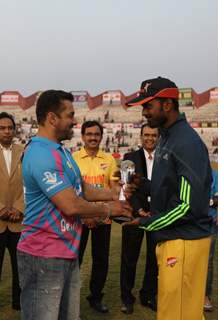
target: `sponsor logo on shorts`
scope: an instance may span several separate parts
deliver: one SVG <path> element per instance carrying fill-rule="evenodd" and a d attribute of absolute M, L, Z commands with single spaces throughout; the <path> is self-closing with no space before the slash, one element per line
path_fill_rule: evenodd
<path fill-rule="evenodd" d="M 178 261 L 179 260 L 175 257 L 171 257 L 167 258 L 167 264 L 165 265 L 172 267 L 176 266 L 175 265 Z"/>

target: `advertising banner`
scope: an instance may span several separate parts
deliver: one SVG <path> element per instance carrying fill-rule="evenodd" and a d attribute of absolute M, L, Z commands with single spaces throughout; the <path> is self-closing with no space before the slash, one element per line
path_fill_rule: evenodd
<path fill-rule="evenodd" d="M 200 123 L 198 122 L 190 122 L 191 127 L 193 128 L 197 128 L 201 127 Z"/>
<path fill-rule="evenodd" d="M 85 91 L 71 91 L 71 92 L 74 96 L 74 103 L 79 105 L 83 105 L 87 103 L 87 92 Z"/>
<path fill-rule="evenodd" d="M 218 100 L 218 88 L 217 88 L 214 90 L 210 91 L 210 99 L 211 101 L 216 100 Z"/>
<path fill-rule="evenodd" d="M 19 99 L 19 95 L 15 94 L 2 94 L 1 97 L 1 103 L 18 103 Z"/>
<path fill-rule="evenodd" d="M 109 91 L 103 94 L 103 104 L 117 104 L 121 103 L 121 93 L 118 91 Z"/>

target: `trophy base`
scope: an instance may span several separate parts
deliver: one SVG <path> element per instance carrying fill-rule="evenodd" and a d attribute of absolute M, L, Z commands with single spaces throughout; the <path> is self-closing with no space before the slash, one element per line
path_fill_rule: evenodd
<path fill-rule="evenodd" d="M 129 222 L 133 219 L 127 217 L 121 216 L 117 216 L 119 217 L 113 217 L 112 220 L 120 224 L 124 223 L 125 222 Z"/>

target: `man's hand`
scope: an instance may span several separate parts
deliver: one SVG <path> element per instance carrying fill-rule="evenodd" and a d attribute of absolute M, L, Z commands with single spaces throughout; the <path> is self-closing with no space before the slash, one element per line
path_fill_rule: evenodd
<path fill-rule="evenodd" d="M 135 173 L 131 176 L 131 180 L 130 183 L 127 184 L 124 189 L 124 194 L 126 199 L 130 199 L 130 198 L 134 192 L 135 192 L 139 185 L 140 181 L 140 175 L 136 173 Z"/>
<path fill-rule="evenodd" d="M 112 200 L 115 201 L 119 199 L 120 189 L 121 191 L 121 186 L 119 185 L 117 185 L 111 188 L 112 197 Z"/>
<path fill-rule="evenodd" d="M 133 210 L 129 203 L 125 201 L 121 201 L 117 200 L 109 203 L 110 217 L 124 216 L 129 218 L 133 218 L 132 214 Z"/>
<path fill-rule="evenodd" d="M 150 217 L 151 216 L 151 212 L 145 212 L 142 208 L 138 210 L 138 214 L 142 217 Z"/>
<path fill-rule="evenodd" d="M 16 223 L 17 222 L 21 222 L 23 218 L 23 214 L 18 210 L 15 208 L 10 208 L 9 213 L 9 221 L 12 222 Z"/>
<path fill-rule="evenodd" d="M 140 224 L 140 217 L 138 217 L 128 222 L 122 223 L 122 226 L 139 226 Z M 146 217 L 150 218 L 148 217 L 151 217 L 151 212 L 146 212 L 142 209 L 141 208 L 138 212 L 139 215 L 144 218 Z"/>
<path fill-rule="evenodd" d="M 98 219 L 94 218 L 84 218 L 86 219 L 82 219 L 83 223 L 89 228 L 91 229 L 92 228 L 96 228 L 98 225 Z"/>
<path fill-rule="evenodd" d="M 135 173 L 131 176 L 131 181 L 129 184 L 125 185 L 125 188 L 123 188 L 123 181 L 119 180 L 119 184 L 111 189 L 113 194 L 113 200 L 115 200 L 119 199 L 119 195 L 122 187 L 124 192 L 124 194 L 126 199 L 128 199 L 132 196 L 133 192 L 137 189 L 140 182 L 140 175 Z M 120 179 L 120 175 L 120 171 L 116 171 L 114 174 L 114 176 Z"/>
<path fill-rule="evenodd" d="M 8 220 L 9 218 L 9 208 L 7 207 L 5 207 L 1 209 L 0 212 L 0 219 L 3 220 Z"/>
<path fill-rule="evenodd" d="M 135 219 L 128 222 L 126 222 L 122 223 L 122 226 L 139 226 L 140 224 L 140 218 L 135 218 Z"/>

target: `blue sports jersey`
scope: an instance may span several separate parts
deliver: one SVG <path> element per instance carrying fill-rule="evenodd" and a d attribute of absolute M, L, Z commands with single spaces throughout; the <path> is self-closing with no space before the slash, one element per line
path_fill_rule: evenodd
<path fill-rule="evenodd" d="M 218 196 L 218 173 L 214 170 L 212 170 L 213 182 L 212 181 L 211 192 L 211 200 L 214 196 Z M 210 208 L 209 211 L 209 215 L 213 217 L 215 219 L 217 215 L 217 208 Z"/>
<path fill-rule="evenodd" d="M 79 217 L 66 217 L 50 200 L 55 194 L 67 188 L 73 188 L 78 196 L 82 196 L 82 181 L 80 171 L 77 165 L 73 159 L 71 153 L 61 145 L 45 138 L 37 137 L 33 137 L 26 149 L 23 157 L 22 168 L 23 175 L 25 200 L 26 206 L 23 223 L 25 227 L 22 233 L 18 246 L 18 250 L 23 251 L 36 256 L 64 258 L 77 258 L 79 248 L 81 232 L 81 222 Z"/>

